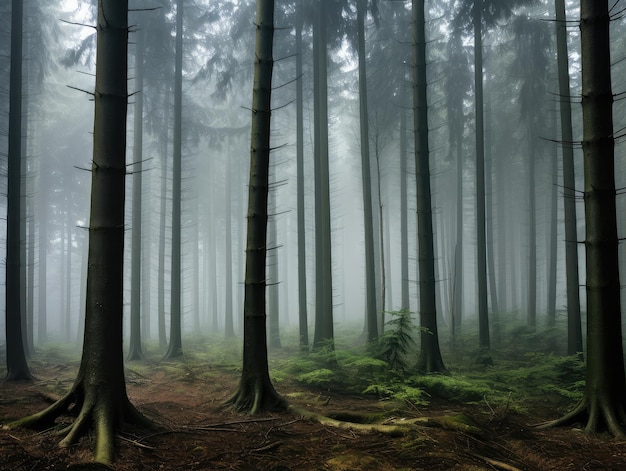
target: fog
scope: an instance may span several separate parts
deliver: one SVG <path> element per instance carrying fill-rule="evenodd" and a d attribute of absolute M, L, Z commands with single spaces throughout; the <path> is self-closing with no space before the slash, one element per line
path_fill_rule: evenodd
<path fill-rule="evenodd" d="M 95 49 L 93 24 L 94 10 L 90 2 L 27 2 L 24 55 L 24 166 L 23 170 L 25 310 L 31 310 L 35 325 L 29 328 L 35 342 L 80 342 L 84 306 L 91 167 Z M 182 304 L 184 334 L 224 334 L 225 312 L 232 312 L 236 335 L 241 333 L 253 58 L 253 1 L 237 0 L 217 2 L 185 0 L 182 127 Z M 564 322 L 567 305 L 561 145 L 557 126 L 559 100 L 552 3 L 540 2 L 484 30 L 485 129 L 488 190 L 487 213 L 494 253 L 489 269 L 495 280 L 501 322 L 527 323 L 530 232 L 536 240 L 536 305 L 538 326 L 545 327 L 549 300 L 550 223 L 557 221 L 556 309 L 558 322 Z M 411 91 L 411 2 L 379 2 L 377 14 L 366 17 L 366 37 L 370 142 L 378 311 L 418 310 L 415 164 Z M 459 31 L 446 1 L 427 3 L 430 157 L 436 252 L 437 303 L 441 337 L 448 338 L 454 297 L 461 296 L 464 319 L 477 316 L 474 128 L 473 52 L 471 34 Z M 131 21 L 129 56 L 129 91 L 143 95 L 141 298 L 144 339 L 157 339 L 159 305 L 168 320 L 170 305 L 172 158 L 175 2 L 131 0 Z M 296 153 L 296 84 L 301 80 L 304 93 L 304 180 L 307 306 L 311 334 L 315 309 L 315 253 L 312 25 L 305 18 L 303 32 L 303 75 L 298 78 L 295 68 L 295 2 L 277 1 L 273 103 L 270 225 L 276 225 L 269 242 L 268 290 L 276 290 L 282 332 L 295 329 L 298 322 L 298 275 Z M 363 325 L 365 313 L 365 249 L 361 165 L 361 153 L 355 4 L 348 2 L 329 29 L 328 97 L 333 309 L 335 324 Z M 133 186 L 134 107 L 136 94 L 129 97 L 127 151 L 125 294 L 125 319 L 128 324 L 130 310 Z M 512 25 L 516 18 L 526 18 L 548 31 L 544 69 L 532 70 L 532 62 L 522 63 L 525 47 Z M 579 40 L 576 26 L 569 27 L 570 71 L 575 142 L 581 140 Z M 626 25 L 623 19 L 613 23 L 613 81 L 616 95 L 626 90 Z M 401 178 L 407 181 L 408 251 L 408 281 L 401 278 Z M 10 29 L 5 1 L 0 21 L 0 82 L 8 85 Z M 0 86 L 0 148 L 2 176 L 6 176 L 8 87 Z M 457 209 L 463 212 L 462 294 L 454 281 Z M 535 224 L 529 233 L 528 154 L 535 155 Z M 626 157 L 622 138 L 616 145 L 616 188 L 626 188 Z M 460 92 L 461 128 L 451 127 L 449 79 Z M 457 138 L 462 152 L 462 208 L 457 206 Z M 615 103 L 616 135 L 622 136 L 626 111 L 623 99 Z M 577 190 L 582 189 L 581 148 L 574 144 Z M 134 81 L 136 60 L 144 62 L 144 88 L 138 91 Z M 144 57 L 137 58 L 135 37 L 139 29 L 146 35 Z M 578 240 L 585 238 L 581 197 L 577 201 Z M 455 57 L 448 46 L 452 34 L 461 34 L 461 49 Z M 529 135 L 525 113 L 531 113 L 540 129 L 537 135 Z M 524 90 L 532 78 L 541 82 L 524 104 Z M 407 118 L 407 149 L 401 145 L 401 113 Z M 585 282 L 584 245 L 579 245 L 579 274 Z M 618 221 L 623 221 L 626 209 L 621 191 L 618 200 Z M 402 305 L 402 284 L 408 282 L 409 306 Z M 46 340 L 35 326 L 45 316 L 47 323 Z M 4 269 L 0 272 L 0 305 L 4 305 Z M 579 15 L 574 2 L 567 2 L 572 21 Z M 402 174 L 400 161 L 403 150 L 409 164 Z M 385 306 L 381 305 L 382 273 L 385 277 Z M 553 181 L 552 159 L 557 161 L 557 185 Z M 5 216 L 0 217 L 0 234 L 6 233 Z M 6 194 L 5 178 L 1 178 L 0 193 Z M 581 304 L 585 312 L 585 291 L 581 289 Z M 5 238 L 0 236 L 0 250 L 6 250 Z M 556 215 L 550 208 L 556 197 Z M 0 337 L 4 341 L 4 315 Z M 7 209 L 2 197 L 0 211 Z"/>

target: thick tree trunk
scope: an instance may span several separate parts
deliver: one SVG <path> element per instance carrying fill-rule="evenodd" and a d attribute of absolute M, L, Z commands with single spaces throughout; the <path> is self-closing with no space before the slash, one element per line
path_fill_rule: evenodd
<path fill-rule="evenodd" d="M 365 22 L 367 7 L 367 0 L 358 0 L 357 7 L 359 78 L 360 129 L 361 166 L 362 170 L 362 189 L 364 216 L 365 257 L 366 329 L 368 342 L 372 342 L 378 339 L 378 330 L 375 263 L 373 215 L 372 214 L 372 189 L 369 138 L 369 125 L 365 44 Z"/>
<path fill-rule="evenodd" d="M 427 372 L 442 372 L 446 371 L 440 352 L 438 336 L 436 306 L 434 240 L 432 214 L 428 134 L 428 115 L 427 94 L 425 17 L 423 0 L 412 0 L 414 29 L 413 56 L 414 89 L 413 94 L 414 106 L 415 158 L 417 189 L 419 290 L 419 308 L 421 332 L 420 352 L 417 369 Z"/>
<path fill-rule="evenodd" d="M 20 273 L 20 225 L 22 138 L 22 42 L 23 6 L 21 0 L 12 0 L 11 35 L 11 60 L 9 112 L 8 167 L 6 265 L 6 338 L 7 380 L 32 379 L 27 363 L 23 339 L 22 316 L 23 315 L 20 297 L 21 290 L 20 286 L 22 279 Z"/>
<path fill-rule="evenodd" d="M 182 323 L 181 300 L 181 205 L 182 191 L 181 187 L 182 179 L 181 171 L 182 165 L 182 79 L 183 43 L 183 0 L 177 0 L 176 7 L 176 44 L 175 67 L 174 104 L 173 158 L 172 185 L 172 218 L 171 263 L 171 285 L 170 334 L 168 350 L 164 358 L 170 359 L 182 356 Z"/>
<path fill-rule="evenodd" d="M 266 334 L 266 269 L 268 204 L 270 146 L 271 102 L 273 60 L 274 0 L 258 0 L 256 22 L 256 52 L 255 56 L 250 159 L 249 200 L 248 202 L 245 287 L 244 306 L 244 338 L 242 375 L 238 389 L 231 399 L 226 403 L 237 410 L 253 414 L 265 411 L 282 410 L 287 407 L 286 401 L 277 394 L 270 380 L 268 368 Z"/>
<path fill-rule="evenodd" d="M 567 305 L 568 331 L 568 354 L 573 355 L 583 351 L 582 332 L 581 326 L 578 257 L 578 244 L 576 214 L 574 148 L 571 113 L 571 102 L 569 78 L 569 66 L 567 44 L 567 29 L 565 7 L 565 0 L 555 0 L 556 13 L 558 76 L 559 82 L 561 131 L 563 167 L 563 187 L 565 230 Z"/>
<path fill-rule="evenodd" d="M 586 381 L 584 398 L 571 413 L 548 425 L 556 425 L 582 421 L 586 422 L 585 430 L 593 433 L 603 429 L 622 439 L 626 438 L 626 383 L 623 358 L 616 208 L 614 146 L 611 75 L 609 28 L 610 19 L 608 0 L 582 0 L 580 17 L 582 69 L 583 147 L 585 184 L 584 193 L 586 233 L 585 241 L 586 251 L 587 332 Z"/>
<path fill-rule="evenodd" d="M 131 284 L 130 327 L 130 341 L 128 355 L 128 360 L 140 360 L 143 356 L 141 341 L 141 266 L 142 244 L 142 170 L 143 148 L 143 58 L 144 52 L 143 31 L 140 27 L 136 33 L 135 58 L 135 87 L 138 92 L 135 97 L 134 114 L 134 129 L 132 179 L 132 218 L 131 249 Z"/>
<path fill-rule="evenodd" d="M 306 276 L 306 239 L 304 183 L 304 98 L 302 78 L 303 74 L 303 61 L 302 56 L 304 51 L 302 43 L 303 5 L 303 0 L 297 2 L 296 37 L 296 73 L 297 81 L 296 85 L 297 127 L 297 206 L 298 284 L 299 329 L 300 345 L 302 349 L 308 349 L 309 341 Z"/>
<path fill-rule="evenodd" d="M 123 314 L 123 266 L 124 244 L 125 154 L 126 141 L 128 9 L 126 1 L 100 0 L 98 6 L 97 65 L 95 94 L 95 113 L 92 176 L 92 192 L 89 231 L 89 267 L 87 281 L 86 322 L 82 358 L 76 381 L 68 394 L 45 410 L 15 422 L 9 426 L 29 426 L 50 427 L 59 415 L 69 410 L 77 414 L 74 423 L 61 432 L 65 436 L 60 446 L 70 446 L 92 428 L 95 432 L 95 461 L 110 465 L 114 455 L 114 435 L 125 422 L 149 425 L 148 421 L 136 410 L 127 397 L 124 376 L 122 338 Z"/>

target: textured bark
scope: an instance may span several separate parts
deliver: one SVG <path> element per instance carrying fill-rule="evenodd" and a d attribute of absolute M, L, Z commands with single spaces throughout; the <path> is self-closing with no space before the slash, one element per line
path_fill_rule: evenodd
<path fill-rule="evenodd" d="M 419 309 L 421 332 L 420 352 L 417 369 L 427 372 L 446 372 L 440 352 L 437 325 L 434 254 L 434 240 L 432 215 L 428 131 L 427 81 L 426 76 L 426 46 L 424 4 L 424 0 L 412 0 L 414 29 L 413 52 L 413 88 L 415 144 L 415 158 L 417 189 L 419 291 Z"/>
<path fill-rule="evenodd" d="M 586 234 L 585 241 L 586 253 L 587 333 L 586 378 L 585 395 L 573 412 L 547 425 L 557 425 L 575 422 L 586 422 L 585 430 L 593 433 L 605 429 L 615 436 L 622 439 L 626 438 L 626 383 L 623 358 L 616 207 L 614 147 L 611 76 L 609 29 L 610 16 L 608 0 L 582 0 L 580 17 L 582 70 L 583 148 L 585 185 L 584 190 Z"/>
<path fill-rule="evenodd" d="M 31 379 L 31 375 L 27 363 L 24 345 L 22 320 L 23 312 L 20 298 L 22 279 L 20 272 L 20 246 L 21 182 L 22 138 L 22 48 L 23 2 L 19 0 L 13 0 L 11 10 L 12 14 L 11 23 L 11 61 L 9 111 L 7 217 L 6 256 L 6 337 L 7 380 Z"/>
<path fill-rule="evenodd" d="M 132 405 L 127 396 L 124 377 L 122 339 L 123 311 L 123 276 L 126 124 L 127 96 L 127 45 L 128 41 L 127 2 L 116 0 L 100 0 L 98 6 L 96 89 L 94 93 L 95 111 L 92 174 L 92 192 L 89 231 L 90 236 L 85 329 L 82 358 L 77 378 L 70 392 L 61 399 L 43 411 L 10 424 L 9 427 L 26 426 L 49 428 L 58 416 L 69 411 L 77 415 L 75 421 L 61 432 L 64 436 L 60 446 L 69 446 L 92 429 L 95 433 L 95 461 L 109 465 L 114 459 L 114 435 L 125 422 L 146 425 L 151 425 Z"/>
<path fill-rule="evenodd" d="M 244 304 L 244 337 L 242 374 L 238 389 L 226 404 L 240 411 L 252 414 L 268 411 L 285 410 L 288 404 L 275 390 L 270 380 L 267 357 L 266 328 L 266 270 L 270 137 L 272 74 L 273 68 L 274 0 L 258 0 L 256 22 L 256 50 L 254 66 L 254 74 L 250 160 L 249 198 L 248 202 L 245 287 Z"/>
<path fill-rule="evenodd" d="M 583 351 L 580 304 L 578 257 L 578 244 L 576 214 L 575 174 L 571 109 L 567 39 L 567 29 L 565 7 L 565 0 L 555 0 L 556 14 L 558 74 L 560 101 L 560 111 L 563 169 L 563 195 L 564 201 L 566 268 L 567 302 L 568 334 L 568 354 L 573 355 Z"/>
<path fill-rule="evenodd" d="M 174 102 L 173 160 L 172 181 L 172 218 L 171 263 L 171 281 L 170 336 L 168 348 L 165 358 L 171 359 L 182 356 L 182 323 L 181 300 L 181 205 L 182 191 L 181 187 L 182 179 L 181 171 L 182 167 L 182 77 L 183 43 L 183 0 L 177 0 L 176 7 L 176 40 L 175 69 Z"/>

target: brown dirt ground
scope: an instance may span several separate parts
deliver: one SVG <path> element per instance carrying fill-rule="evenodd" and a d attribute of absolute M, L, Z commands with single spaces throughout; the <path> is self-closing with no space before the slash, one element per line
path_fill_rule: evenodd
<path fill-rule="evenodd" d="M 236 370 L 207 366 L 211 374 L 202 377 L 180 367 L 160 363 L 127 372 L 128 393 L 131 400 L 143 413 L 165 427 L 158 433 L 127 429 L 118 435 L 115 470 L 239 470 L 243 471 L 368 470 L 376 471 L 397 470 L 539 470 L 626 470 L 626 443 L 604 436 L 591 436 L 572 429 L 534 430 L 531 426 L 561 413 L 548 404 L 538 405 L 535 418 L 491 410 L 487 405 L 461 405 L 433 399 L 428 407 L 421 409 L 408 407 L 392 409 L 395 419 L 430 418 L 427 422 L 399 435 L 359 431 L 325 425 L 290 413 L 250 417 L 219 409 L 220 404 L 234 392 L 239 377 Z M 51 433 L 20 430 L 0 430 L 0 470 L 15 470 L 108 469 L 90 463 L 92 436 L 87 436 L 76 446 L 62 449 L 57 446 L 58 438 Z M 76 374 L 76 365 L 41 365 L 31 368 L 37 379 L 32 382 L 0 382 L 0 424 L 43 409 L 51 399 L 70 387 Z M 295 384 L 281 383 L 277 388 L 292 404 L 329 416 L 344 417 L 350 412 L 380 416 L 390 404 L 374 398 L 344 395 L 331 391 L 311 390 Z M 464 427 L 461 422 L 444 419 L 461 415 L 472 427 Z"/>

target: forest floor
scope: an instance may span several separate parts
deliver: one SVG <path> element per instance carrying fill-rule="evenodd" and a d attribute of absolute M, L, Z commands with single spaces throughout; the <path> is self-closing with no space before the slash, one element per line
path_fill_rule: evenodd
<path fill-rule="evenodd" d="M 132 362 L 127 365 L 127 387 L 130 400 L 145 414 L 164 427 L 158 432 L 127 429 L 117 436 L 115 470 L 239 470 L 243 471 L 368 470 L 503 470 L 626 470 L 626 443 L 606 436 L 592 436 L 570 427 L 537 431 L 533 425 L 552 419 L 571 407 L 545 396 L 532 407 L 532 413 L 518 413 L 507 407 L 493 408 L 487 401 L 463 404 L 431 397 L 428 406 L 418 407 L 393 401 L 381 401 L 372 396 L 344 394 L 330 389 L 310 388 L 289 380 L 281 380 L 276 389 L 295 406 L 346 422 L 415 423 L 400 433 L 369 431 L 346 425 L 339 427 L 293 413 L 246 416 L 222 409 L 220 405 L 235 391 L 239 378 L 237 368 L 181 360 L 177 362 Z M 110 469 L 90 463 L 93 436 L 87 435 L 76 447 L 58 448 L 58 439 L 50 431 L 0 430 L 0 470 L 12 470 Z M 58 363 L 51 354 L 30 363 L 36 379 L 30 382 L 0 382 L 0 424 L 43 409 L 71 386 L 77 371 L 78 361 Z"/>

